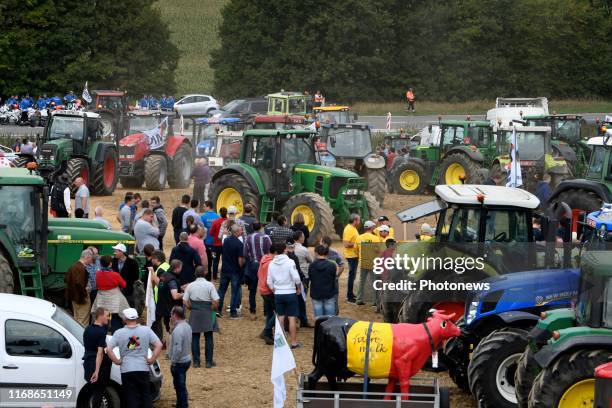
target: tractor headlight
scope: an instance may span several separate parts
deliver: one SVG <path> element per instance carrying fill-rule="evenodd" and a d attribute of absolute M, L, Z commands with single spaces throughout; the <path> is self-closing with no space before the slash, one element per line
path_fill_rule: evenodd
<path fill-rule="evenodd" d="M 347 189 L 344 194 L 344 195 L 351 196 L 360 194 L 358 189 Z"/>
<path fill-rule="evenodd" d="M 479 302 L 474 301 L 472 302 L 471 302 L 469 307 L 466 319 L 466 324 L 470 324 L 474 319 L 476 315 Z"/>

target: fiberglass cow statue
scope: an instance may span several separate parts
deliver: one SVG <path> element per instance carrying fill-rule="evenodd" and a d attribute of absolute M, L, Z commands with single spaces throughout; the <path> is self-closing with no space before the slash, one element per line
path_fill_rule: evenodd
<path fill-rule="evenodd" d="M 316 320 L 312 362 L 315 368 L 308 376 L 308 388 L 314 390 L 320 378 L 325 375 L 331 388 L 337 389 L 337 380 L 345 380 L 356 374 L 365 375 L 366 369 L 366 353 L 368 354 L 367 374 L 368 378 L 388 378 L 386 393 L 393 393 L 397 381 L 399 381 L 401 394 L 409 394 L 410 378 L 416 374 L 425 364 L 430 356 L 439 348 L 444 340 L 460 335 L 460 330 L 452 321 L 454 315 L 445 315 L 438 311 L 433 311 L 433 315 L 425 323 L 417 324 L 401 323 L 397 324 L 364 322 L 340 317 L 324 317 Z"/>

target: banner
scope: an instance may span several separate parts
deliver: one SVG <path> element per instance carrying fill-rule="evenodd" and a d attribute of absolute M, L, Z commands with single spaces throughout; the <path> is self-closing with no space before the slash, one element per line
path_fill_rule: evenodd
<path fill-rule="evenodd" d="M 287 342 L 283 330 L 277 317 L 275 318 L 274 344 L 271 375 L 271 381 L 274 387 L 274 399 L 273 404 L 274 408 L 283 408 L 286 397 L 286 388 L 284 376 L 285 373 L 296 368 L 295 360 L 288 343 Z"/>
<path fill-rule="evenodd" d="M 509 170 L 510 174 L 509 179 L 506 185 L 508 187 L 519 187 L 523 184 L 522 181 L 522 176 L 520 162 L 520 158 L 518 150 L 516 134 L 516 128 L 513 128 L 511 143 L 511 147 L 510 156 L 511 160 L 509 164 Z"/>
<path fill-rule="evenodd" d="M 88 104 L 92 102 L 93 100 L 88 90 L 88 83 L 86 80 L 85 86 L 82 93 L 82 97 Z"/>
<path fill-rule="evenodd" d="M 149 145 L 150 150 L 160 149 L 165 145 L 166 139 L 164 130 L 168 123 L 168 118 L 166 117 L 158 126 L 152 129 L 143 132 L 146 138 Z"/>

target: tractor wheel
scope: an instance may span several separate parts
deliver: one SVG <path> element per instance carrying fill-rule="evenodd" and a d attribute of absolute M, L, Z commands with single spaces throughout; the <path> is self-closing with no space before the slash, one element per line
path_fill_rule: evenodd
<path fill-rule="evenodd" d="M 2 253 L 0 253 L 0 293 L 8 293 L 10 294 L 15 293 L 15 277 L 12 269 L 9 263 Z"/>
<path fill-rule="evenodd" d="M 366 178 L 368 185 L 368 190 L 377 200 L 381 208 L 384 202 L 385 196 L 387 192 L 386 170 L 384 167 L 380 169 L 366 169 L 364 176 Z"/>
<path fill-rule="evenodd" d="M 530 393 L 528 408 L 563 408 L 592 407 L 594 399 L 594 388 L 595 384 L 594 371 L 597 366 L 612 361 L 612 351 L 603 349 L 580 350 L 560 356 L 553 364 L 543 370 L 536 378 Z"/>
<path fill-rule="evenodd" d="M 167 161 L 165 156 L 161 155 L 152 155 L 145 158 L 145 182 L 147 190 L 154 191 L 162 191 L 165 189 L 167 180 Z"/>
<path fill-rule="evenodd" d="M 479 170 L 481 166 L 476 162 L 472 160 L 464 153 L 451 153 L 442 161 L 440 175 L 440 184 L 454 185 L 461 184 L 479 184 L 480 174 Z"/>
<path fill-rule="evenodd" d="M 527 346 L 518 361 L 514 382 L 518 408 L 528 408 L 529 393 L 536 377 L 540 370 L 540 368 L 535 358 L 531 347 Z"/>
<path fill-rule="evenodd" d="M 103 161 L 96 164 L 94 170 L 92 186 L 92 191 L 94 195 L 112 195 L 116 187 L 118 180 L 117 172 L 118 164 L 116 151 L 113 149 L 107 149 L 104 155 Z"/>
<path fill-rule="evenodd" d="M 427 185 L 425 170 L 420 164 L 412 161 L 409 161 L 396 168 L 392 175 L 392 183 L 397 194 L 408 195 L 414 195 L 421 194 Z"/>
<path fill-rule="evenodd" d="M 191 149 L 187 143 L 183 143 L 178 149 L 173 157 L 170 161 L 170 165 L 168 177 L 168 183 L 171 188 L 185 188 L 189 187 L 191 180 L 191 176 L 193 165 L 193 157 Z"/>
<path fill-rule="evenodd" d="M 444 345 L 444 353 L 449 359 L 453 361 L 453 364 L 447 364 L 449 376 L 461 391 L 469 392 L 469 385 L 468 381 L 467 368 L 469 361 L 469 355 L 470 351 L 466 350 L 469 346 L 470 341 L 463 335 L 449 339 Z"/>
<path fill-rule="evenodd" d="M 290 198 L 283 207 L 283 214 L 292 222 L 295 216 L 300 213 L 304 216 L 305 224 L 309 229 L 310 235 L 308 244 L 315 247 L 322 236 L 330 236 L 334 231 L 333 224 L 334 219 L 333 212 L 330 206 L 320 195 L 313 193 L 301 193 Z"/>
<path fill-rule="evenodd" d="M 377 200 L 372 194 L 368 192 L 364 192 L 363 195 L 366 201 L 369 215 L 369 219 L 372 220 L 376 219 L 380 214 L 381 213 L 381 209 Z"/>
<path fill-rule="evenodd" d="M 119 179 L 120 183 L 123 188 L 132 188 L 134 189 L 141 188 L 144 181 L 143 177 L 141 176 L 124 176 Z"/>
<path fill-rule="evenodd" d="M 243 209 L 245 204 L 249 203 L 253 205 L 254 209 L 253 213 L 258 215 L 259 200 L 257 192 L 252 189 L 250 185 L 244 177 L 237 173 L 225 175 L 216 180 L 212 185 L 210 197 L 215 209 L 218 212 L 221 207 L 227 208 L 232 205 L 238 208 L 238 214 L 243 214 Z"/>
<path fill-rule="evenodd" d="M 491 333 L 480 342 L 474 351 L 468 366 L 468 376 L 470 389 L 481 408 L 515 408 L 517 401 L 515 393 L 514 380 L 518 360 L 527 346 L 527 330 L 515 328 L 505 328 Z"/>
<path fill-rule="evenodd" d="M 561 193 L 555 201 L 560 202 L 564 202 L 572 209 L 577 209 L 584 210 L 587 214 L 601 208 L 604 202 L 595 194 L 586 190 L 580 189 L 576 189 L 574 190 L 569 190 Z"/>
<path fill-rule="evenodd" d="M 73 181 L 80 177 L 84 180 L 85 184 L 89 186 L 90 180 L 89 167 L 88 163 L 85 159 L 77 158 L 73 158 L 68 161 L 66 168 L 66 176 L 71 189 L 71 194 L 73 197 L 76 192 L 76 188 Z"/>

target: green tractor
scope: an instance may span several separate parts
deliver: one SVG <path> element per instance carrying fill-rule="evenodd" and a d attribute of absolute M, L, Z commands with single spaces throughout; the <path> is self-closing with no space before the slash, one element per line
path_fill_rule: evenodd
<path fill-rule="evenodd" d="M 41 172 L 54 172 L 60 168 L 65 173 L 71 185 L 76 178 L 81 177 L 88 185 L 93 195 L 111 195 L 115 189 L 118 179 L 118 157 L 116 144 L 102 139 L 102 127 L 99 114 L 90 112 L 60 110 L 53 112 L 45 127 L 43 138 L 37 152 L 37 157 L 21 155 L 15 163 L 16 167 L 23 167 L 29 162 L 35 159 Z"/>
<path fill-rule="evenodd" d="M 519 361 L 515 378 L 517 398 L 519 402 L 519 407 L 540 408 L 563 408 L 592 407 L 594 398 L 594 369 L 601 364 L 612 361 L 612 252 L 603 250 L 586 252 L 581 259 L 581 279 L 578 303 L 574 309 L 556 309 L 542 313 L 542 318 L 530 333 L 528 346 Z"/>
<path fill-rule="evenodd" d="M 434 186 L 440 184 L 479 184 L 485 181 L 485 173 L 482 168 L 488 168 L 495 155 L 495 136 L 488 121 L 454 120 L 444 120 L 439 123 L 440 129 L 440 137 L 434 137 L 429 145 L 421 145 L 411 148 L 409 157 L 401 161 L 396 161 L 391 171 L 390 183 L 397 194 L 421 194 L 427 186 Z"/>
<path fill-rule="evenodd" d="M 353 171 L 367 180 L 367 189 L 378 201 L 382 207 L 387 192 L 386 169 L 386 162 L 384 157 L 376 153 L 373 146 L 370 127 L 365 124 L 324 124 L 319 128 L 320 140 L 319 147 L 321 163 L 327 165 L 341 168 Z"/>
<path fill-rule="evenodd" d="M 0 206 L 4 209 L 0 214 L 0 293 L 15 293 L 49 299 L 63 306 L 64 288 L 64 275 L 72 263 L 79 259 L 81 251 L 92 245 L 98 247 L 101 254 L 112 254 L 112 246 L 122 241 L 132 252 L 134 244 L 134 237 L 122 232 L 110 231 L 100 222 L 92 220 L 65 218 L 48 218 L 48 201 L 49 189 L 42 178 L 23 168 L 2 168 L 0 172 Z"/>
<path fill-rule="evenodd" d="M 268 115 L 297 115 L 306 116 L 312 112 L 311 96 L 296 92 L 290 92 L 282 91 L 280 92 L 267 95 L 268 103 Z"/>
<path fill-rule="evenodd" d="M 311 246 L 317 242 L 320 236 L 329 235 L 334 232 L 340 233 L 348 221 L 350 213 L 357 213 L 364 219 L 370 219 L 378 215 L 379 209 L 376 199 L 364 190 L 366 186 L 366 180 L 347 170 L 317 165 L 313 143 L 316 133 L 310 130 L 287 129 L 269 130 L 250 129 L 244 132 L 240 163 L 228 165 L 214 174 L 211 192 L 212 201 L 217 210 L 222 207 L 236 206 L 240 215 L 246 203 L 253 204 L 261 222 L 270 222 L 275 213 L 282 212 L 292 221 L 299 212 L 303 215 L 311 237 Z"/>

